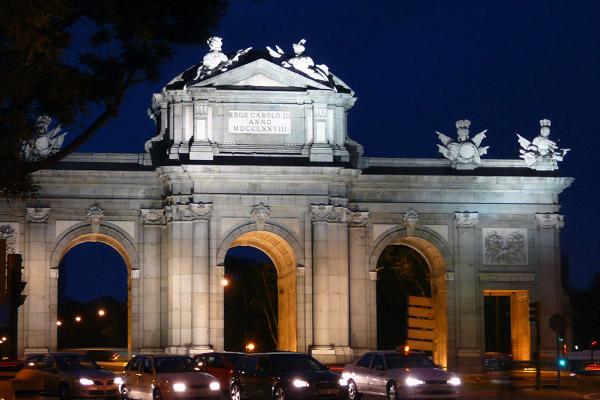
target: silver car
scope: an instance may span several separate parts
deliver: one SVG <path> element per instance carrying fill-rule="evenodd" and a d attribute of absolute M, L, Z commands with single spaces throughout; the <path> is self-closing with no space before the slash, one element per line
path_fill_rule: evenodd
<path fill-rule="evenodd" d="M 461 382 L 458 377 L 439 368 L 428 358 L 423 353 L 411 351 L 410 352 L 380 351 L 367 353 L 353 363 L 345 366 L 341 377 L 346 381 L 348 389 L 348 399 L 357 400 L 363 393 L 372 395 L 385 396 L 390 400 L 405 399 L 452 399 L 458 397 Z"/>

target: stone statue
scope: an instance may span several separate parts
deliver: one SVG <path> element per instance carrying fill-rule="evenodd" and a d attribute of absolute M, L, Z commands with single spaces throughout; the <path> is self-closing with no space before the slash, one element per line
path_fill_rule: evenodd
<path fill-rule="evenodd" d="M 198 68 L 194 81 L 200 80 L 211 75 L 216 71 L 224 72 L 234 63 L 238 61 L 240 56 L 244 55 L 252 49 L 252 46 L 242 50 L 238 50 L 232 58 L 230 58 L 222 52 L 222 38 L 216 36 L 212 36 L 207 40 L 210 50 L 203 58 L 202 63 Z"/>
<path fill-rule="evenodd" d="M 548 119 L 542 119 L 540 122 L 540 135 L 534 138 L 531 142 L 518 134 L 516 134 L 518 138 L 518 142 L 521 147 L 519 157 L 524 160 L 528 167 L 535 169 L 545 164 L 550 169 L 555 169 L 558 161 L 563 161 L 564 157 L 570 149 L 559 149 L 556 143 L 548 138 L 550 131 L 551 121 Z"/>
<path fill-rule="evenodd" d="M 468 120 L 460 120 L 456 122 L 458 141 L 455 141 L 442 133 L 436 131 L 438 138 L 444 145 L 438 145 L 439 152 L 446 158 L 453 162 L 453 166 L 457 166 L 462 165 L 466 166 L 471 165 L 473 167 L 481 163 L 481 156 L 486 155 L 489 146 L 479 147 L 486 135 L 487 130 L 480 132 L 471 139 L 469 139 L 469 127 L 471 122 Z"/>
<path fill-rule="evenodd" d="M 24 160 L 32 162 L 45 158 L 59 151 L 63 143 L 66 132 L 61 133 L 61 127 L 60 125 L 48 132 L 48 128 L 51 122 L 51 117 L 44 115 L 37 118 L 34 128 L 35 130 L 35 136 L 31 139 L 23 142 L 22 147 L 22 153 Z"/>
<path fill-rule="evenodd" d="M 316 65 L 311 57 L 304 55 L 306 39 L 301 39 L 299 42 L 292 45 L 295 56 L 282 60 L 281 65 L 286 68 L 293 68 L 309 76 L 314 79 L 328 82 L 330 77 L 329 68 L 323 64 Z M 268 46 L 266 47 L 272 58 L 282 58 L 286 53 L 277 45 L 275 50 Z"/>

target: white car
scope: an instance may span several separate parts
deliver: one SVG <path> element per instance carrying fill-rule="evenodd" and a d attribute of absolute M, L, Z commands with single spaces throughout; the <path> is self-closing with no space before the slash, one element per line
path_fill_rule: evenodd
<path fill-rule="evenodd" d="M 453 399 L 458 397 L 461 381 L 458 377 L 439 368 L 428 358 L 423 353 L 411 351 L 409 352 L 381 351 L 367 353 L 353 363 L 345 366 L 341 377 L 346 381 L 348 389 L 348 399 L 357 400 L 363 394 L 383 396 L 390 400 L 405 399 Z"/>

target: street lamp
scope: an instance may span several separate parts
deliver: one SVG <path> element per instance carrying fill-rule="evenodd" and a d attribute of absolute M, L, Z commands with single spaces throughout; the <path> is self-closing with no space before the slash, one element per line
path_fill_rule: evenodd
<path fill-rule="evenodd" d="M 98 314 L 101 318 L 102 317 L 106 314 L 105 311 L 106 310 L 100 309 L 98 310 Z"/>
<path fill-rule="evenodd" d="M 254 343 L 250 342 L 245 346 L 247 352 L 253 352 L 255 350 L 255 346 Z"/>
<path fill-rule="evenodd" d="M 79 323 L 80 321 L 81 323 L 82 318 L 80 316 L 76 316 L 75 319 L 75 321 Z"/>
<path fill-rule="evenodd" d="M 221 281 L 221 285 L 224 287 L 227 287 L 229 284 L 229 280 L 227 278 L 223 278 Z"/>
<path fill-rule="evenodd" d="M 56 325 L 60 327 L 61 325 L 62 327 L 62 321 L 58 320 L 56 321 Z"/>

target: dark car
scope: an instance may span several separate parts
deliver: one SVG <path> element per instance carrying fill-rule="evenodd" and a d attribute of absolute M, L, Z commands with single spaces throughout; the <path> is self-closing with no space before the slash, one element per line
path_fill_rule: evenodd
<path fill-rule="evenodd" d="M 315 359 L 305 354 L 289 352 L 273 352 L 275 353 L 253 354 L 246 355 L 240 359 L 234 368 L 230 381 L 230 392 L 232 400 L 253 399 L 274 399 L 278 400 L 291 399 L 337 399 L 340 395 L 340 376 L 330 371 Z"/>
<path fill-rule="evenodd" d="M 204 353 L 193 356 L 193 359 L 197 364 L 200 371 L 207 373 L 216 377 L 220 384 L 222 389 L 225 393 L 229 393 L 229 381 L 235 365 L 240 358 L 244 356 L 244 353 L 234 352 L 212 352 L 208 353 Z"/>

